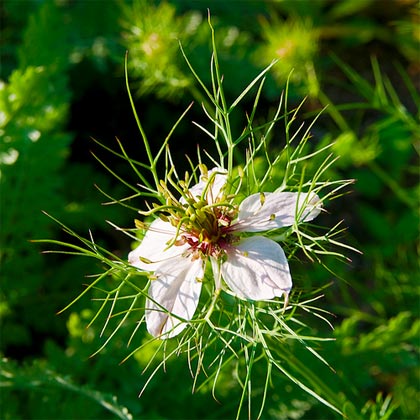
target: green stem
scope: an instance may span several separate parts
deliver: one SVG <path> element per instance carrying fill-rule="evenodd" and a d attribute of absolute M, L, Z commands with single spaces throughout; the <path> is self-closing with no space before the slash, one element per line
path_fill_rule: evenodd
<path fill-rule="evenodd" d="M 128 67 L 127 62 L 128 54 L 126 54 L 125 61 L 125 81 L 130 103 L 132 108 L 133 114 L 142 137 L 146 152 L 150 165 L 150 170 L 152 173 L 156 187 L 159 188 L 159 181 L 158 176 L 156 170 L 156 163 L 153 157 L 148 140 L 136 111 L 133 99 L 129 85 L 128 74 Z"/>

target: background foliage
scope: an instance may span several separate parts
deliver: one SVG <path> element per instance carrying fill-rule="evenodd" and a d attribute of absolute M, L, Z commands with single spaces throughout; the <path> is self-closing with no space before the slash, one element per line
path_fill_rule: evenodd
<path fill-rule="evenodd" d="M 129 76 L 137 92 L 136 105 L 146 132 L 156 140 L 156 149 L 176 119 L 193 99 L 197 103 L 173 136 L 173 153 L 183 166 L 185 154 L 195 155 L 195 147 L 212 148 L 188 119 L 200 122 L 202 97 L 180 53 L 178 38 L 201 78 L 209 81 L 209 36 L 206 18 L 208 3 L 194 0 L 149 1 L 7 0 L 0 5 L 2 46 L 0 98 L 1 232 L 1 351 L 2 418 L 233 418 L 239 394 L 227 376 L 216 402 L 205 388 L 191 397 L 191 381 L 185 360 L 172 363 L 154 379 L 141 399 L 136 398 L 147 377 L 141 375 L 150 355 L 141 352 L 119 365 L 131 349 L 126 347 L 130 329 L 114 340 L 97 356 L 89 358 L 103 342 L 96 324 L 86 329 L 94 303 L 87 298 L 59 316 L 54 315 L 82 290 L 85 276 L 101 270 L 90 261 L 66 256 L 43 256 L 30 239 L 65 236 L 42 211 L 46 211 L 85 236 L 91 232 L 96 241 L 124 258 L 132 245 L 106 223 L 106 219 L 130 228 L 137 214 L 119 206 L 100 206 L 104 199 L 94 185 L 119 198 L 128 192 L 89 155 L 91 150 L 128 181 L 129 169 L 97 146 L 91 136 L 113 149 L 116 135 L 134 159 L 143 160 L 144 154 L 125 90 L 123 66 L 125 50 L 129 52 Z M 352 193 L 340 199 L 320 223 L 328 225 L 344 219 L 350 243 L 364 252 L 362 256 L 350 255 L 350 265 L 328 260 L 331 273 L 317 265 L 291 261 L 296 293 L 327 287 L 321 306 L 335 315 L 333 332 L 311 317 L 305 320 L 320 336 L 337 338 L 317 349 L 336 371 L 330 372 L 303 349 L 294 348 L 294 357 L 332 388 L 343 394 L 342 410 L 352 418 L 385 419 L 416 419 L 420 410 L 418 244 L 419 56 L 420 28 L 418 3 L 413 0 L 380 0 L 250 1 L 212 2 L 211 7 L 227 95 L 234 99 L 244 86 L 275 57 L 279 59 L 260 101 L 270 114 L 292 69 L 289 101 L 298 103 L 307 95 L 302 115 L 309 117 L 328 104 L 312 133 L 320 147 L 335 140 L 335 152 L 342 156 L 331 175 L 357 179 Z M 279 376 L 266 407 L 265 418 L 288 419 L 322 419 L 337 416 Z M 240 132 L 242 122 L 239 117 L 234 129 Z M 251 105 L 244 102 L 241 109 L 244 114 Z"/>

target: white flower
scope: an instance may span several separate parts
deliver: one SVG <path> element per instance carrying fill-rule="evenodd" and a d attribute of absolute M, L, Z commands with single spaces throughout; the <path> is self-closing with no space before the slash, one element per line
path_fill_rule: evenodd
<path fill-rule="evenodd" d="M 206 262 L 210 260 L 215 279 L 222 278 L 231 291 L 241 299 L 266 300 L 284 295 L 286 299 L 293 285 L 286 256 L 279 244 L 263 236 L 240 237 L 240 232 L 260 232 L 292 225 L 297 221 L 310 221 L 320 213 L 320 200 L 316 194 L 284 192 L 264 193 L 254 194 L 244 199 L 237 210 L 226 197 L 224 191 L 228 176 L 224 170 L 216 168 L 201 177 L 200 182 L 189 189 L 188 195 L 177 203 L 181 208 L 180 214 L 172 212 L 164 220 L 159 218 L 151 224 L 140 245 L 130 253 L 128 259 L 130 264 L 140 269 L 153 273 L 149 293 L 150 298 L 146 299 L 146 321 L 148 331 L 154 336 L 169 338 L 179 334 L 193 317 L 199 300 Z M 216 280 L 216 288 L 222 287 Z"/>

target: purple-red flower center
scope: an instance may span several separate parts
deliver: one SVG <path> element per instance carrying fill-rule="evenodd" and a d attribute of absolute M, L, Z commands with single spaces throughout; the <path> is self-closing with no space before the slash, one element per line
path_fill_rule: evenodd
<path fill-rule="evenodd" d="M 180 246 L 187 244 L 189 245 L 188 254 L 193 256 L 193 260 L 199 258 L 211 256 L 217 258 L 224 256 L 227 248 L 235 239 L 230 230 L 232 219 L 231 215 L 227 214 L 217 207 L 212 207 L 200 212 L 198 217 L 195 217 L 193 223 L 190 222 L 183 226 L 179 235 L 179 239 L 174 244 Z"/>

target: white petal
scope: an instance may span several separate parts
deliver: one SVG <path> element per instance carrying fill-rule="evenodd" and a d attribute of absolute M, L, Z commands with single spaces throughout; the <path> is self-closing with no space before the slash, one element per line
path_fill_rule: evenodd
<path fill-rule="evenodd" d="M 288 264 L 286 257 L 281 247 L 276 242 L 264 237 L 257 236 L 242 240 L 236 247 L 232 247 L 228 252 L 228 257 L 226 262 L 222 264 L 221 270 L 223 278 L 228 286 L 238 297 L 246 299 L 259 300 L 271 299 L 277 296 L 287 295 L 291 289 L 292 285 L 292 281 Z"/>
<path fill-rule="evenodd" d="M 237 220 L 233 226 L 236 231 L 258 232 L 292 225 L 298 217 L 300 222 L 313 220 L 320 212 L 320 198 L 314 193 L 306 193 L 280 192 L 278 193 L 272 193 L 254 194 L 243 200 L 239 207 L 239 212 Z"/>
<path fill-rule="evenodd" d="M 146 271 L 153 271 L 158 268 L 162 261 L 164 261 L 181 255 L 189 245 L 177 246 L 172 246 L 168 248 L 168 244 L 174 237 L 176 233 L 176 228 L 169 223 L 165 222 L 160 219 L 156 219 L 150 226 L 141 243 L 138 247 L 129 253 L 128 260 L 131 265 Z"/>
<path fill-rule="evenodd" d="M 217 199 L 222 192 L 223 187 L 226 185 L 227 179 L 227 173 L 225 169 L 219 168 L 214 168 L 209 170 L 206 177 L 200 176 L 200 181 L 196 185 L 192 186 L 189 190 L 195 198 L 199 198 L 207 187 L 208 181 L 211 177 L 211 175 L 215 173 L 212 179 L 211 185 L 208 187 L 205 199 L 211 204 L 216 203 Z"/>
<path fill-rule="evenodd" d="M 149 333 L 156 337 L 163 335 L 161 338 L 170 338 L 180 333 L 187 325 L 187 321 L 191 320 L 196 310 L 198 304 L 201 288 L 201 281 L 204 275 L 203 261 L 199 258 L 191 262 L 191 258 L 181 257 L 161 265 L 155 273 L 158 278 L 152 281 L 148 292 L 151 299 L 146 299 L 146 322 Z M 183 318 L 184 322 L 176 317 Z M 153 302 L 152 299 L 158 303 Z"/>

